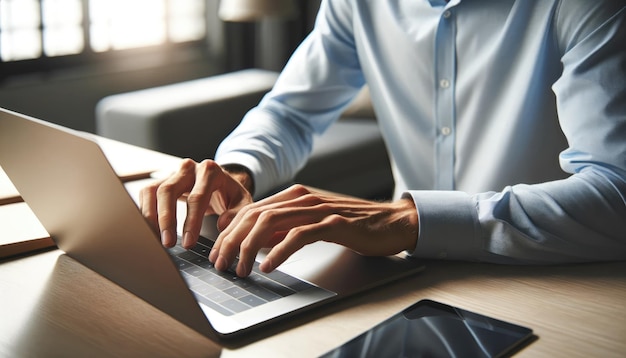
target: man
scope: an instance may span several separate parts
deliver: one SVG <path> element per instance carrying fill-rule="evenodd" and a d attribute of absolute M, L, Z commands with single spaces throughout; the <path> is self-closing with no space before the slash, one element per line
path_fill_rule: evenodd
<path fill-rule="evenodd" d="M 314 30 L 295 52 L 272 90 L 220 146 L 214 160 L 197 163 L 187 160 L 173 176 L 142 190 L 142 210 L 147 219 L 160 230 L 164 246 L 175 244 L 175 201 L 187 193 L 188 214 L 184 224 L 183 246 L 194 246 L 204 213 L 219 214 L 218 226 L 222 231 L 209 258 L 219 270 L 227 269 L 239 254 L 238 276 L 249 275 L 256 252 L 263 247 L 272 248 L 260 268 L 270 272 L 302 246 L 317 240 L 337 242 L 365 255 L 388 255 L 406 250 L 418 257 L 526 264 L 539 264 L 626 259 L 626 14 L 625 1 L 551 0 L 393 0 L 384 1 L 330 0 L 322 2 Z M 332 123 L 364 84 L 369 86 L 374 107 L 392 159 L 396 190 L 394 202 L 379 203 L 320 192 L 297 185 L 254 203 L 252 199 L 289 180 L 303 166 L 310 151 L 313 133 L 321 133 Z"/>

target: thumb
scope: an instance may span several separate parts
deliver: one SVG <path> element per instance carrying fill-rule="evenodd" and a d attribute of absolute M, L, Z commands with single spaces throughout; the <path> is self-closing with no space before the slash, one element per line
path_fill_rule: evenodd
<path fill-rule="evenodd" d="M 227 227 L 228 227 L 236 215 L 238 210 L 234 209 L 230 209 L 223 212 L 219 216 L 217 221 L 217 225 L 218 231 L 222 232 Z"/>
<path fill-rule="evenodd" d="M 226 212 L 227 205 L 220 191 L 216 190 L 211 195 L 209 207 L 210 207 L 212 212 L 218 215 L 221 215 L 225 210 Z"/>

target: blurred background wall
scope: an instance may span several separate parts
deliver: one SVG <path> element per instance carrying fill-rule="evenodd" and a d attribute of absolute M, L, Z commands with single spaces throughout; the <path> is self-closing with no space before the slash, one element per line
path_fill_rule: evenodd
<path fill-rule="evenodd" d="M 297 45 L 312 28 L 320 0 L 290 0 L 293 10 L 289 15 L 267 16 L 233 19 L 219 16 L 220 5 L 226 5 L 217 0 L 1 0 L 0 5 L 0 107 L 19 112 L 79 130 L 95 132 L 94 106 L 102 98 L 108 95 L 200 78 L 244 68 L 260 68 L 279 71 Z M 252 0 L 254 5 L 265 2 L 271 7 L 276 0 Z M 246 10 L 246 1 L 238 1 L 236 9 Z"/>

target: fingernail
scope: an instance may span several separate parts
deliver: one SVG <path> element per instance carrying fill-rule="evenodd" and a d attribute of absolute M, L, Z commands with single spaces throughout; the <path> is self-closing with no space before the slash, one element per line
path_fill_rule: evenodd
<path fill-rule="evenodd" d="M 182 245 L 184 248 L 188 248 L 192 245 L 192 241 L 191 234 L 190 232 L 186 232 L 183 234 Z"/>
<path fill-rule="evenodd" d="M 215 263 L 217 256 L 218 250 L 214 248 L 212 248 L 209 254 L 208 258 L 210 262 Z"/>
<path fill-rule="evenodd" d="M 245 263 L 242 261 L 240 261 L 237 268 L 237 275 L 240 277 L 246 277 L 248 274 L 247 268 Z"/>
<path fill-rule="evenodd" d="M 267 273 L 271 272 L 274 268 L 271 261 L 267 258 L 260 263 L 259 268 L 262 272 Z"/>
<path fill-rule="evenodd" d="M 166 247 L 170 247 L 174 245 L 176 243 L 176 239 L 172 233 L 172 231 L 168 229 L 166 229 L 161 232 L 161 237 L 162 245 Z"/>
<path fill-rule="evenodd" d="M 228 265 L 224 257 L 218 257 L 218 258 L 214 265 L 217 270 L 221 271 L 225 271 L 228 267 Z"/>

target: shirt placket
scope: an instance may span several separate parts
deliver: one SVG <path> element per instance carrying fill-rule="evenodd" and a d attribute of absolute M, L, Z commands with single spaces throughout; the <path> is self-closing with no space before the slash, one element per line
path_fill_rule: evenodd
<path fill-rule="evenodd" d="M 441 15 L 435 39 L 435 152 L 435 184 L 437 190 L 454 190 L 454 183 L 455 121 L 454 93 L 455 85 L 456 62 L 455 27 L 454 14 L 452 9 L 445 9 Z"/>

